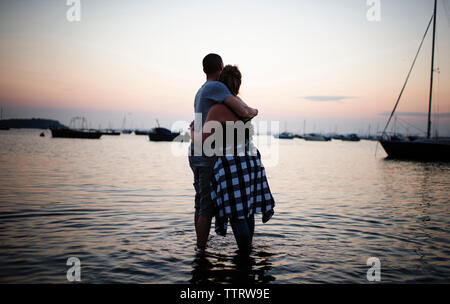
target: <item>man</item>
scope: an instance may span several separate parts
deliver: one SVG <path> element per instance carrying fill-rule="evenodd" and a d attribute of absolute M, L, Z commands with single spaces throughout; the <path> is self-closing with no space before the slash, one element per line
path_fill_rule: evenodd
<path fill-rule="evenodd" d="M 215 213 L 215 205 L 211 198 L 211 189 L 210 182 L 212 178 L 213 166 L 214 158 L 205 156 L 202 150 L 199 156 L 194 150 L 196 141 L 201 143 L 203 135 L 201 132 L 209 111 L 214 104 L 222 103 L 229 107 L 240 117 L 244 119 L 250 119 L 257 115 L 258 111 L 248 106 L 238 97 L 233 95 L 223 83 L 218 81 L 224 65 L 221 57 L 216 54 L 209 54 L 203 58 L 203 70 L 206 75 L 206 81 L 198 91 L 195 97 L 194 108 L 196 121 L 191 123 L 191 144 L 189 158 L 189 163 L 194 175 L 195 201 L 195 215 L 194 219 L 197 238 L 197 248 L 202 251 L 205 249 L 211 225 L 211 220 Z M 192 131 L 195 125 L 195 132 Z M 201 114 L 201 122 L 199 119 Z"/>

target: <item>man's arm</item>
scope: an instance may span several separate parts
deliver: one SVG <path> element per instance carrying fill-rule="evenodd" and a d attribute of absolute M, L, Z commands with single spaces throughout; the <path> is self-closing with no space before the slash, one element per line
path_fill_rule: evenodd
<path fill-rule="evenodd" d="M 239 97 L 235 96 L 228 96 L 224 101 L 225 105 L 226 105 L 232 109 L 240 118 L 245 119 L 250 119 L 254 117 L 258 114 L 258 110 L 250 107 L 243 101 Z"/>

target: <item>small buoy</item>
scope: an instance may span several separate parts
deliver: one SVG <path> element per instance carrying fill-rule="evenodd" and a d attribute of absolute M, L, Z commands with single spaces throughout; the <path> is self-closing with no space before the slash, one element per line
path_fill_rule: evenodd
<path fill-rule="evenodd" d="M 40 135 L 40 137 L 44 137 L 45 136 L 44 132 L 41 132 Z"/>

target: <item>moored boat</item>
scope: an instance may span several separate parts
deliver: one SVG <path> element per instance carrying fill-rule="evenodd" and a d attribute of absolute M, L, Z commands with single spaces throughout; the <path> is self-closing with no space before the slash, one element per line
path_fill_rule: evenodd
<path fill-rule="evenodd" d="M 450 138 L 431 137 L 431 115 L 433 91 L 434 61 L 435 50 L 436 30 L 437 4 L 437 0 L 434 0 L 434 10 L 416 54 L 405 81 L 402 89 L 380 138 L 379 141 L 389 158 L 398 159 L 410 159 L 424 161 L 450 161 Z M 398 105 L 415 64 L 417 58 L 419 54 L 428 31 L 433 22 L 432 50 L 431 59 L 430 86 L 429 95 L 427 129 L 426 137 L 422 138 L 418 137 L 404 137 L 396 135 L 389 135 L 386 131 Z"/>
<path fill-rule="evenodd" d="M 175 141 L 173 140 L 179 141 L 188 141 L 189 139 L 188 137 L 187 140 L 185 136 L 180 134 L 180 132 L 173 132 L 168 129 L 161 127 L 157 127 L 152 129 L 151 129 L 149 133 L 148 133 L 150 142 L 151 141 Z M 177 137 L 182 136 L 179 138 Z"/>
<path fill-rule="evenodd" d="M 156 120 L 157 126 L 149 131 L 148 134 L 150 142 L 151 141 L 156 141 L 160 142 L 163 141 L 173 141 L 186 142 L 190 140 L 190 136 L 187 134 L 181 134 L 181 132 L 173 132 L 167 128 L 161 127 L 158 120 Z"/>
<path fill-rule="evenodd" d="M 72 118 L 69 124 L 69 128 L 54 127 L 50 127 L 51 132 L 53 138 L 76 138 L 95 139 L 99 139 L 103 133 L 97 130 L 93 129 L 87 129 L 87 122 L 85 117 L 81 117 L 77 116 Z M 77 120 L 81 120 L 81 128 L 74 128 L 75 123 Z"/>
<path fill-rule="evenodd" d="M 108 135 L 117 136 L 121 134 L 121 132 L 113 130 L 105 130 L 107 131 L 102 131 L 102 135 Z"/>
<path fill-rule="evenodd" d="M 411 137 L 407 138 L 393 136 L 379 140 L 380 143 L 388 155 L 389 158 L 396 159 L 425 160 L 423 161 L 450 161 L 450 138 L 429 139 L 425 138 L 415 138 Z"/>
<path fill-rule="evenodd" d="M 73 129 L 67 128 L 69 129 L 61 128 L 50 128 L 52 135 L 52 137 L 57 138 L 78 138 L 95 139 L 99 139 L 102 135 L 103 133 L 99 131 L 95 130 Z"/>
<path fill-rule="evenodd" d="M 332 138 L 323 135 L 312 133 L 311 134 L 307 134 L 303 136 L 304 139 L 308 141 L 330 141 L 331 139 Z"/>
<path fill-rule="evenodd" d="M 359 139 L 358 135 L 354 134 L 347 134 L 349 135 L 342 136 L 341 140 L 344 141 L 360 141 L 360 137 Z"/>
<path fill-rule="evenodd" d="M 276 138 L 283 139 L 292 139 L 294 138 L 294 134 L 289 132 L 283 132 L 275 136 Z"/>
<path fill-rule="evenodd" d="M 151 131 L 147 130 L 139 130 L 137 129 L 134 131 L 135 135 L 149 135 L 149 132 Z"/>

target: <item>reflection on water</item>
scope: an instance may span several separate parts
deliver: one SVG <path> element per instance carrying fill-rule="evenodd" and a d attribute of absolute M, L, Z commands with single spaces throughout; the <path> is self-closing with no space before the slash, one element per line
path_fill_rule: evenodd
<path fill-rule="evenodd" d="M 50 136 L 39 137 L 40 130 L 13 130 L 0 132 L 0 282 L 19 282 L 66 283 L 67 259 L 73 255 L 81 260 L 81 280 L 88 283 L 180 283 L 231 282 L 270 283 L 351 282 L 366 283 L 367 262 L 368 257 L 378 257 L 381 262 L 381 278 L 383 282 L 447 282 L 450 274 L 450 219 L 449 200 L 450 164 L 386 160 L 380 151 L 374 156 L 376 142 L 307 142 L 300 140 L 280 141 L 279 165 L 265 168 L 277 204 L 274 217 L 265 225 L 257 216 L 253 250 L 248 258 L 236 255 L 237 248 L 230 228 L 227 237 L 216 236 L 212 229 L 207 252 L 203 257 L 195 253 L 195 233 L 193 223 L 193 203 L 192 175 L 185 157 L 174 157 L 170 144 L 149 142 L 147 137 L 134 135 L 104 136 L 99 140 L 55 139 Z"/>
<path fill-rule="evenodd" d="M 261 283 L 266 284 L 275 280 L 275 278 L 267 273 L 272 269 L 270 260 L 271 252 L 260 251 L 254 247 L 252 255 L 243 255 L 236 253 L 232 255 L 217 254 L 205 252 L 207 254 L 197 254 L 193 262 L 192 278 L 188 281 L 194 284 L 217 283 L 248 284 L 254 284 Z"/>

